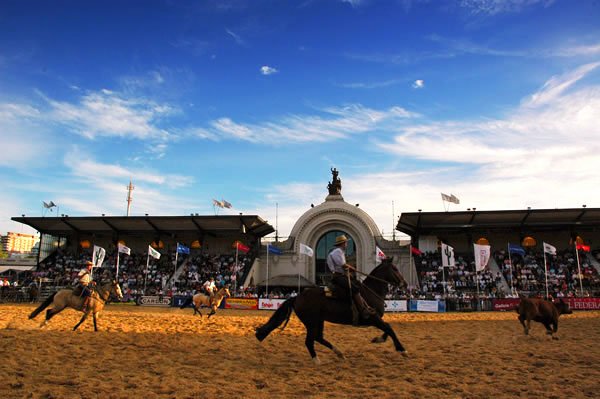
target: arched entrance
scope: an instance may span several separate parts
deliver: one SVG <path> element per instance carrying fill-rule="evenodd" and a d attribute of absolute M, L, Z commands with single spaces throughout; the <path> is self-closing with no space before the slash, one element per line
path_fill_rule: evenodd
<path fill-rule="evenodd" d="M 355 242 L 351 235 L 346 232 L 338 230 L 333 230 L 326 233 L 320 237 L 317 243 L 315 261 L 316 259 L 315 272 L 315 284 L 322 286 L 327 285 L 330 279 L 330 273 L 328 269 L 326 260 L 329 253 L 334 247 L 336 237 L 337 237 L 343 234 L 348 238 L 348 245 L 346 249 L 346 258 L 348 263 L 352 265 L 356 265 L 356 247 Z"/>

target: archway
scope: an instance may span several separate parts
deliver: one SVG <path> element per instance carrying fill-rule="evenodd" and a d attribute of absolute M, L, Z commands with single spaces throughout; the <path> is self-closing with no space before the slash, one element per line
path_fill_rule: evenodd
<path fill-rule="evenodd" d="M 327 285 L 330 279 L 330 272 L 328 269 L 326 260 L 327 256 L 334 246 L 336 237 L 337 237 L 343 234 L 348 238 L 348 245 L 346 249 L 346 259 L 349 264 L 356 265 L 356 246 L 355 241 L 351 235 L 344 231 L 336 230 L 331 230 L 320 237 L 317 242 L 315 259 L 316 263 L 315 268 L 315 284 L 322 286 Z"/>

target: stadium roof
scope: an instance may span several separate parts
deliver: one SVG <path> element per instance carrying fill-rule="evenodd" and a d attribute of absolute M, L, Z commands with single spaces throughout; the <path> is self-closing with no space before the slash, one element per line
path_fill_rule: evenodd
<path fill-rule="evenodd" d="M 94 216 L 72 217 L 68 216 L 54 217 L 13 217 L 12 220 L 28 225 L 42 233 L 57 236 L 65 236 L 75 234 L 108 233 L 131 234 L 200 232 L 211 235 L 225 235 L 244 231 L 261 237 L 274 232 L 274 228 L 264 220 L 256 215 L 193 216 L 188 216 Z"/>
<path fill-rule="evenodd" d="M 600 226 L 600 208 L 573 208 L 571 209 L 540 209 L 485 211 L 478 211 L 474 210 L 455 212 L 424 212 L 402 213 L 397 225 L 397 230 L 412 236 L 417 235 L 430 234 L 434 232 L 463 230 L 468 229 L 529 229 L 542 230 L 574 228 L 581 229 L 596 228 Z"/>

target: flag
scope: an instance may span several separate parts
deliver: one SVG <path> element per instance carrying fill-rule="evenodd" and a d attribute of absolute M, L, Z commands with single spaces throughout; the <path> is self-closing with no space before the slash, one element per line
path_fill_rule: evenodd
<path fill-rule="evenodd" d="M 299 248 L 300 255 L 301 254 L 303 254 L 308 256 L 311 257 L 314 255 L 314 252 L 312 248 L 304 244 L 300 243 Z"/>
<path fill-rule="evenodd" d="M 224 208 L 225 206 L 223 202 L 221 201 L 219 201 L 215 199 L 213 199 L 213 206 L 218 206 L 216 207 Z"/>
<path fill-rule="evenodd" d="M 475 263 L 476 267 L 476 271 L 480 271 L 484 270 L 488 263 L 490 258 L 490 253 L 491 253 L 489 245 L 485 245 L 473 244 L 474 246 Z"/>
<path fill-rule="evenodd" d="M 453 194 L 449 195 L 442 193 L 441 194 L 443 201 L 449 202 L 457 204 L 461 203 L 460 202 L 460 200 L 454 195 Z"/>
<path fill-rule="evenodd" d="M 386 257 L 385 253 L 377 246 L 376 247 L 376 265 L 379 265 Z"/>
<path fill-rule="evenodd" d="M 543 248 L 545 253 L 548 253 L 552 255 L 556 255 L 556 248 L 553 246 L 544 242 L 543 244 Z"/>
<path fill-rule="evenodd" d="M 524 256 L 526 255 L 526 253 L 525 249 L 518 245 L 509 243 L 508 246 L 509 252 L 511 253 L 515 253 L 519 255 Z"/>
<path fill-rule="evenodd" d="M 415 255 L 418 255 L 419 256 L 423 254 L 418 248 L 411 246 L 411 253 Z"/>
<path fill-rule="evenodd" d="M 101 267 L 103 263 L 105 255 L 106 252 L 104 248 L 94 245 L 92 259 L 93 267 Z"/>
<path fill-rule="evenodd" d="M 441 245 L 442 253 L 442 263 L 443 267 L 454 267 L 455 265 L 454 249 L 450 246 L 442 243 Z"/>
<path fill-rule="evenodd" d="M 43 204 L 44 208 L 50 209 L 48 208 L 52 207 L 47 203 L 44 201 L 43 200 Z"/>
<path fill-rule="evenodd" d="M 590 252 L 590 248 L 591 249 L 589 245 L 580 244 L 576 244 L 576 249 L 579 250 L 583 250 L 585 252 Z"/>
<path fill-rule="evenodd" d="M 221 202 L 225 208 L 232 208 L 232 204 L 230 202 L 223 200 Z"/>
<path fill-rule="evenodd" d="M 278 255 L 282 255 L 284 251 L 279 248 L 273 246 L 269 244 L 268 243 L 267 248 L 268 252 L 272 254 Z"/>
<path fill-rule="evenodd" d="M 131 250 L 130 249 L 130 248 L 126 246 L 119 243 L 118 244 L 118 252 L 120 253 L 124 253 L 128 255 L 130 255 Z"/>
<path fill-rule="evenodd" d="M 249 250 L 250 252 L 250 247 L 249 247 L 245 245 L 239 241 L 235 241 L 233 247 L 240 251 L 244 253 L 247 253 Z"/>
<path fill-rule="evenodd" d="M 190 254 L 190 248 L 189 248 L 182 244 L 178 243 L 177 242 L 177 247 L 176 251 L 177 253 Z"/>
<path fill-rule="evenodd" d="M 156 259 L 160 259 L 161 255 L 160 252 L 157 251 L 150 246 L 148 246 L 148 254 L 152 257 Z"/>

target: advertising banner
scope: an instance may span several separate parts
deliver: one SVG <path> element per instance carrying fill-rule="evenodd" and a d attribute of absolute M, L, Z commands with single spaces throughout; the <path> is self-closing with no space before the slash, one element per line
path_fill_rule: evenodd
<path fill-rule="evenodd" d="M 141 306 L 148 306 L 167 307 L 171 306 L 172 298 L 167 296 L 140 296 L 137 301 L 137 304 Z"/>
<path fill-rule="evenodd" d="M 410 311 L 425 312 L 445 312 L 445 301 L 429 300 L 410 300 Z"/>
<path fill-rule="evenodd" d="M 279 308 L 284 301 L 285 303 L 285 299 L 270 299 L 262 298 L 258 300 L 258 308 L 262 310 L 275 310 Z"/>
<path fill-rule="evenodd" d="M 407 300 L 386 300 L 385 303 L 385 312 L 407 312 L 408 310 Z"/>
<path fill-rule="evenodd" d="M 254 310 L 258 309 L 258 299 L 250 298 L 226 298 L 225 303 L 225 309 L 237 309 Z"/>
<path fill-rule="evenodd" d="M 600 298 L 563 298 L 564 301 L 569 304 L 569 305 L 572 310 L 600 310 Z"/>
<path fill-rule="evenodd" d="M 515 298 L 508 298 L 504 299 L 493 299 L 492 302 L 492 307 L 494 311 L 513 311 L 518 307 L 520 300 L 521 299 Z"/>

